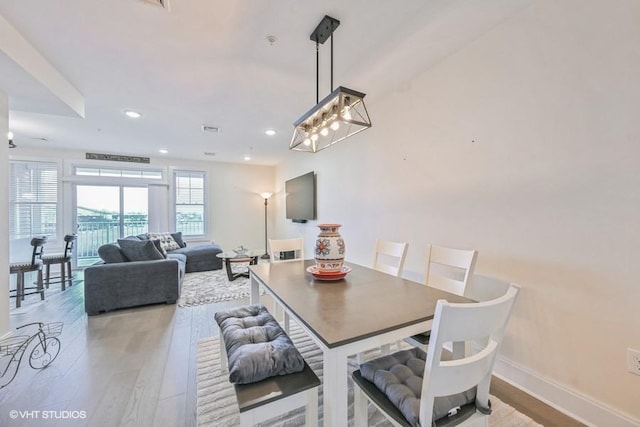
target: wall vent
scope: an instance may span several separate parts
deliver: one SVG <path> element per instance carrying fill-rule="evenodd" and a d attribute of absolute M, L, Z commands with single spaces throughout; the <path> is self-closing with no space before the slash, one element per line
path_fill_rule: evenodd
<path fill-rule="evenodd" d="M 217 133 L 221 130 L 218 127 L 206 125 L 202 125 L 202 131 L 204 132 L 208 132 Z"/>

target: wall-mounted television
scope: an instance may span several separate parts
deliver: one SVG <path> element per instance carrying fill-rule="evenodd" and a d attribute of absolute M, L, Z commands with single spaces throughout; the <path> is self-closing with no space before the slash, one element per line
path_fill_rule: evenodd
<path fill-rule="evenodd" d="M 285 181 L 286 204 L 286 218 L 298 222 L 303 222 L 316 219 L 316 185 L 314 172 L 313 171 L 292 179 Z"/>

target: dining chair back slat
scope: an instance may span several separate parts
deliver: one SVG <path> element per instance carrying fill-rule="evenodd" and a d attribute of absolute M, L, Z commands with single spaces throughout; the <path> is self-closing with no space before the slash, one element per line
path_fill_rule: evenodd
<path fill-rule="evenodd" d="M 409 243 L 403 242 L 397 242 L 382 240 L 377 240 L 374 257 L 373 268 L 378 271 L 386 273 L 397 277 L 401 276 Z"/>

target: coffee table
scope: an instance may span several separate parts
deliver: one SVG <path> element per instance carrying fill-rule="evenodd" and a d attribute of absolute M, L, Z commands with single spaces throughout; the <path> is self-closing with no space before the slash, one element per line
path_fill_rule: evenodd
<path fill-rule="evenodd" d="M 262 252 L 257 250 L 250 250 L 241 255 L 232 251 L 224 252 L 216 254 L 217 257 L 222 259 L 224 263 L 229 281 L 232 281 L 240 277 L 244 277 L 248 278 L 249 274 L 248 270 L 244 272 L 233 272 L 231 267 L 233 263 L 247 263 L 250 265 L 255 265 L 258 263 L 258 259 Z"/>

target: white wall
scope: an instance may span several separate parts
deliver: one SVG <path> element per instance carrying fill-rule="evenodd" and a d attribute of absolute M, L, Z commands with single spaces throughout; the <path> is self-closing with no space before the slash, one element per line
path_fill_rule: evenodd
<path fill-rule="evenodd" d="M 501 352 L 506 359 L 522 369 L 596 407 L 614 410 L 620 418 L 605 423 L 579 406 L 568 410 L 598 425 L 640 425 L 640 377 L 626 372 L 626 347 L 640 349 L 640 285 L 640 264 L 636 260 L 640 238 L 640 83 L 640 2 L 633 0 L 598 1 L 566 0 L 561 2 L 541 0 L 440 63 L 408 81 L 394 82 L 397 89 L 382 99 L 369 92 L 367 100 L 373 128 L 316 155 L 294 153 L 277 169 L 278 203 L 276 234 L 285 237 L 304 235 L 308 254 L 317 233 L 316 222 L 298 226 L 284 220 L 282 187 L 285 180 L 313 169 L 317 172 L 319 222 L 340 222 L 347 245 L 347 261 L 370 265 L 375 238 L 409 241 L 406 276 L 421 281 L 427 243 L 480 250 L 476 272 L 520 283 L 523 289 Z M 562 406 L 570 403 L 538 389 L 543 398 Z M 413 54 L 419 55 L 421 46 L 416 44 Z"/>
<path fill-rule="evenodd" d="M 264 249 L 264 201 L 258 193 L 272 190 L 275 168 L 266 166 L 177 160 L 157 157 L 151 159 L 150 167 L 163 169 L 170 175 L 173 170 L 194 170 L 205 171 L 208 177 L 207 188 L 207 196 L 209 205 L 207 229 L 207 237 L 191 243 L 216 241 L 225 250 L 230 250 L 241 244 L 254 249 Z M 63 170 L 70 171 L 72 165 L 105 165 L 111 167 L 137 167 L 134 163 L 111 162 L 98 162 L 85 159 L 85 152 L 27 148 L 22 146 L 12 151 L 12 158 L 47 159 L 51 161 L 61 161 Z M 67 181 L 61 187 L 63 203 L 62 212 L 63 231 L 72 228 L 72 212 L 73 199 L 71 183 Z M 153 224 L 168 224 L 169 231 L 173 231 L 171 219 L 165 217 L 173 212 L 171 206 L 158 209 L 157 203 L 149 202 L 154 211 L 151 216 L 161 211 L 162 218 L 154 218 Z M 158 195 L 165 187 L 160 186 L 151 192 Z M 166 203 L 170 203 L 172 197 L 168 194 Z M 174 191 L 169 187 L 168 192 Z"/>
<path fill-rule="evenodd" d="M 8 168 L 2 168 L 2 172 L 0 175 L 0 210 L 3 214 L 0 217 L 0 235 L 6 236 L 9 234 L 8 217 Z M 5 289 L 0 292 L 0 338 L 8 332 L 9 324 L 8 308 L 9 306 L 9 281 L 5 281 L 6 285 Z M 4 141 L 4 137 L 8 132 L 8 97 L 4 92 L 0 91 L 0 141 Z M 9 277 L 9 243 L 6 238 L 0 242 L 0 277 L 5 278 Z M 0 163 L 7 165 L 8 153 L 8 143 L 0 144 Z"/>

